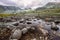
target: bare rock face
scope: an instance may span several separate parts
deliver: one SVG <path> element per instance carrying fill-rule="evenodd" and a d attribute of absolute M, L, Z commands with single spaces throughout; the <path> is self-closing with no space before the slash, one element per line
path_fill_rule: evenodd
<path fill-rule="evenodd" d="M 21 30 L 20 29 L 16 29 L 13 34 L 12 33 L 11 39 L 17 39 L 21 38 L 22 34 Z"/>

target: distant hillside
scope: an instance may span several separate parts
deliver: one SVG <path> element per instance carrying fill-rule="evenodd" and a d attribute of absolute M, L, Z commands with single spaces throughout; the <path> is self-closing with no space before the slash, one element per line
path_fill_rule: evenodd
<path fill-rule="evenodd" d="M 56 2 L 50 2 L 45 5 L 45 6 L 37 8 L 36 10 L 48 9 L 51 9 L 60 8 L 60 3 Z"/>
<path fill-rule="evenodd" d="M 60 3 L 56 2 L 50 2 L 44 6 L 47 8 L 60 8 Z"/>
<path fill-rule="evenodd" d="M 12 6 L 6 6 L 0 5 L 0 12 L 8 11 L 12 11 L 13 9 L 13 11 L 22 10 L 18 7 Z"/>

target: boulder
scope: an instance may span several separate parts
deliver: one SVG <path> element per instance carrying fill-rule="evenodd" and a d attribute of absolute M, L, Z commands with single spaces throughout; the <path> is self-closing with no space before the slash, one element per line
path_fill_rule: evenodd
<path fill-rule="evenodd" d="M 22 31 L 20 29 L 16 29 L 12 35 L 11 34 L 11 39 L 20 39 L 22 35 Z"/>

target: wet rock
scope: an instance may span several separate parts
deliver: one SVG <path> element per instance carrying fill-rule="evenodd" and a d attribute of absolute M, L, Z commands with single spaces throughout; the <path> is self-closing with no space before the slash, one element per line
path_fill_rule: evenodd
<path fill-rule="evenodd" d="M 55 31 L 59 30 L 59 29 L 54 22 L 52 22 L 51 27 L 51 29 Z"/>
<path fill-rule="evenodd" d="M 20 23 L 16 23 L 12 25 L 17 26 L 20 25 L 18 24 Z"/>
<path fill-rule="evenodd" d="M 30 19 L 25 19 L 28 21 L 33 21 Z"/>
<path fill-rule="evenodd" d="M 60 21 L 55 21 L 55 24 L 59 24 L 60 22 Z"/>
<path fill-rule="evenodd" d="M 55 31 L 59 30 L 59 28 L 57 27 L 51 27 L 51 29 Z"/>
<path fill-rule="evenodd" d="M 20 21 L 20 23 L 23 23 L 25 21 Z"/>
<path fill-rule="evenodd" d="M 31 22 L 27 22 L 27 24 L 33 24 Z"/>

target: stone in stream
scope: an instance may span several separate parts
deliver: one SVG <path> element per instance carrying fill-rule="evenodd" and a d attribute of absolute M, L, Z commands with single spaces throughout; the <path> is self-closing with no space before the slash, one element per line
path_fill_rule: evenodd
<path fill-rule="evenodd" d="M 59 24 L 60 22 L 60 20 L 55 20 L 55 24 Z"/>
<path fill-rule="evenodd" d="M 25 21 L 20 21 L 20 23 L 23 23 Z"/>
<path fill-rule="evenodd" d="M 16 23 L 12 25 L 17 26 L 20 25 L 18 24 L 20 23 Z"/>
<path fill-rule="evenodd" d="M 59 28 L 57 27 L 53 27 L 55 28 L 51 27 L 51 29 L 55 31 L 59 30 Z"/>
<path fill-rule="evenodd" d="M 55 31 L 59 30 L 59 29 L 54 22 L 52 22 L 51 29 Z"/>
<path fill-rule="evenodd" d="M 27 22 L 27 24 L 33 24 L 31 22 Z"/>

